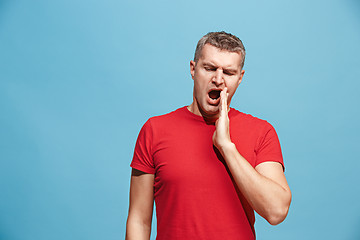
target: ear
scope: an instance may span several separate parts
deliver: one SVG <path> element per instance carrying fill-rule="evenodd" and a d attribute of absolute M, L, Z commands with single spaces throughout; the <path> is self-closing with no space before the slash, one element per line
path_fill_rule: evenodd
<path fill-rule="evenodd" d="M 196 64 L 192 59 L 190 62 L 190 72 L 193 79 L 194 79 L 195 70 L 195 66 Z"/>
<path fill-rule="evenodd" d="M 240 76 L 238 80 L 238 86 L 240 84 L 244 75 L 245 71 L 246 70 L 241 70 Z"/>

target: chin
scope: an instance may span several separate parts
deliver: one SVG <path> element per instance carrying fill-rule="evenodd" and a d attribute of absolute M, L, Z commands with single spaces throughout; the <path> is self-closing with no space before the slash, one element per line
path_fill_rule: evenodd
<path fill-rule="evenodd" d="M 203 117 L 210 118 L 218 118 L 219 112 L 219 107 L 217 106 L 207 105 L 206 107 L 201 109 L 201 110 Z"/>

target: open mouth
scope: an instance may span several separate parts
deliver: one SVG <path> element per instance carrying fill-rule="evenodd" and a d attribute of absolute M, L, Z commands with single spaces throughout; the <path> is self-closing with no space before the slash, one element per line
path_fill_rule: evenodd
<path fill-rule="evenodd" d="M 219 90 L 211 90 L 208 94 L 211 99 L 213 100 L 217 100 L 220 96 L 221 91 Z"/>

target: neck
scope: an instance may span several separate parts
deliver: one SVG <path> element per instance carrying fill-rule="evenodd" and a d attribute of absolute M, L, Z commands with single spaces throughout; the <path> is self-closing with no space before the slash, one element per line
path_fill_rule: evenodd
<path fill-rule="evenodd" d="M 195 101 L 190 105 L 186 107 L 188 108 L 187 109 L 194 114 L 202 117 L 207 124 L 214 124 L 217 120 L 219 117 L 219 113 L 218 113 L 215 115 L 210 115 L 205 112 L 200 108 L 198 106 Z"/>

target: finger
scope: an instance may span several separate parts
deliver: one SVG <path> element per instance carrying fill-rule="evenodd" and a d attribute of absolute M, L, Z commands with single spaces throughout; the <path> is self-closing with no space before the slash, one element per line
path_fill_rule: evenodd
<path fill-rule="evenodd" d="M 225 115 L 227 112 L 227 100 L 228 92 L 227 94 L 227 89 L 226 87 L 222 90 L 221 95 L 221 101 L 222 99 L 221 104 L 222 102 L 221 107 L 223 109 L 221 109 Z"/>
<path fill-rule="evenodd" d="M 223 89 L 220 93 L 220 97 L 219 108 L 219 115 L 220 113 L 219 117 L 221 117 L 223 114 L 223 100 L 224 102 L 223 95 Z"/>

